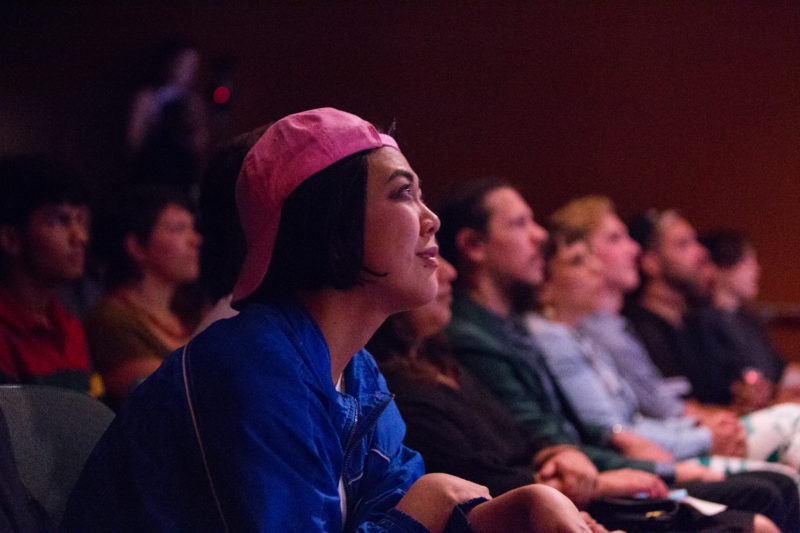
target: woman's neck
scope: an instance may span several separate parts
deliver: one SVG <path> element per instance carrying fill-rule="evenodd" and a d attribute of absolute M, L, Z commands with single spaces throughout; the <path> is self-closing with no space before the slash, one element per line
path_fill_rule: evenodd
<path fill-rule="evenodd" d="M 563 306 L 548 306 L 542 314 L 547 319 L 567 326 L 571 329 L 573 329 L 578 325 L 585 315 L 583 312 Z"/>
<path fill-rule="evenodd" d="M 624 305 L 624 293 L 609 287 L 605 287 L 600 298 L 600 303 L 598 307 L 598 311 L 604 311 L 616 315 L 620 314 Z"/>
<path fill-rule="evenodd" d="M 375 298 L 365 298 L 360 288 L 342 291 L 334 289 L 327 288 L 298 294 L 298 299 L 305 307 L 320 329 L 327 343 L 330 352 L 332 381 L 335 384 L 352 358 L 369 340 L 381 324 L 390 315 L 376 307 Z"/>

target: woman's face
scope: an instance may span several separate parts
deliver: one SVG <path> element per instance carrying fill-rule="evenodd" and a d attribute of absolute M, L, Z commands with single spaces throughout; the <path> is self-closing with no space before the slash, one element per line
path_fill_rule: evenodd
<path fill-rule="evenodd" d="M 180 284 L 195 280 L 199 275 L 199 255 L 202 238 L 195 229 L 194 217 L 187 209 L 175 204 L 169 204 L 162 210 L 138 259 L 142 270 L 169 282 Z"/>
<path fill-rule="evenodd" d="M 544 289 L 549 304 L 553 306 L 558 316 L 565 318 L 581 318 L 599 309 L 601 302 L 602 288 L 605 281 L 603 263 L 590 251 L 586 241 L 577 241 L 568 245 L 561 245 L 553 258 L 549 262 L 549 276 Z"/>
<path fill-rule="evenodd" d="M 440 225 L 438 217 L 423 203 L 418 178 L 401 152 L 392 148 L 385 147 L 373 150 L 368 157 L 368 168 L 364 236 L 364 264 L 370 271 L 386 275 L 373 277 L 365 286 L 374 293 L 375 302 L 388 314 L 408 310 L 427 303 L 436 295 L 437 285 L 438 247 L 434 236 Z"/>
<path fill-rule="evenodd" d="M 608 213 L 604 216 L 602 220 L 590 235 L 588 241 L 590 248 L 602 265 L 607 286 L 612 290 L 624 293 L 634 289 L 639 285 L 638 258 L 641 251 L 640 247 L 629 235 L 626 227 L 616 215 Z"/>
<path fill-rule="evenodd" d="M 434 299 L 422 306 L 410 311 L 409 316 L 419 339 L 423 339 L 440 333 L 449 322 L 451 317 L 452 291 L 452 282 L 456 277 L 456 270 L 450 263 L 443 258 L 439 258 L 439 266 L 437 270 L 438 290 Z"/>
<path fill-rule="evenodd" d="M 720 287 L 729 291 L 743 301 L 749 301 L 754 299 L 758 293 L 760 273 L 760 267 L 755 250 L 752 248 L 748 248 L 743 255 L 741 260 L 730 268 L 724 269 L 717 269 L 716 282 Z"/>

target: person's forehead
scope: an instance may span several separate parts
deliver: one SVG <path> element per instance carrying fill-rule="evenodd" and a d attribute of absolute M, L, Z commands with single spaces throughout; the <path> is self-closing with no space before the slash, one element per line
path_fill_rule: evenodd
<path fill-rule="evenodd" d="M 685 218 L 677 218 L 667 225 L 662 232 L 662 237 L 664 240 L 671 241 L 687 238 L 694 238 L 696 233 L 694 229 Z"/>
<path fill-rule="evenodd" d="M 75 213 L 84 214 L 89 214 L 89 207 L 85 204 L 75 204 L 67 202 L 59 202 L 57 203 L 46 203 L 39 206 L 33 210 L 32 215 L 41 214 L 47 215 L 60 213 L 71 214 Z"/>
<path fill-rule="evenodd" d="M 484 199 L 484 204 L 488 214 L 489 221 L 504 218 L 511 218 L 521 213 L 533 213 L 531 208 L 518 192 L 514 189 L 509 187 L 500 187 L 489 192 Z"/>

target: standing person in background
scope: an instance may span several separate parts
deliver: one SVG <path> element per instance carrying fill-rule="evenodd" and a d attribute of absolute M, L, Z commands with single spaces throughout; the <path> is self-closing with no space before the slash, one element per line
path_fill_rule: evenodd
<path fill-rule="evenodd" d="M 90 366 L 85 334 L 79 320 L 68 313 L 57 297 L 58 290 L 66 283 L 80 278 L 84 271 L 86 251 L 89 240 L 89 218 L 88 195 L 77 176 L 60 164 L 42 156 L 9 156 L 0 160 L 0 285 L 0 383 L 34 383 L 61 386 L 85 392 L 90 392 Z M 99 393 L 99 383 L 93 392 Z"/>
<path fill-rule="evenodd" d="M 181 286 L 197 279 L 199 275 L 199 256 L 202 239 L 195 229 L 194 217 L 187 199 L 179 192 L 159 187 L 147 187 L 133 190 L 123 196 L 113 212 L 102 241 L 107 262 L 106 282 L 109 292 L 96 308 L 89 313 L 85 322 L 92 358 L 105 383 L 107 401 L 113 407 L 118 407 L 132 389 L 158 367 L 166 355 L 189 341 L 192 328 L 173 309 L 174 296 Z"/>
<path fill-rule="evenodd" d="M 201 57 L 198 50 L 185 40 L 176 37 L 163 43 L 154 54 L 148 70 L 149 79 L 134 97 L 126 131 L 126 144 L 133 184 L 156 184 L 178 188 L 193 199 L 197 198 L 198 181 L 206 161 L 209 142 L 209 119 L 206 104 L 198 91 Z"/>
<path fill-rule="evenodd" d="M 445 474 L 424 475 L 420 456 L 402 444 L 405 428 L 375 363 L 363 347 L 387 316 L 427 303 L 436 293 L 438 219 L 423 202 L 418 178 L 392 138 L 355 115 L 325 107 L 292 115 L 275 122 L 247 153 L 235 194 L 248 251 L 233 292 L 234 305 L 242 310 L 236 317 L 216 322 L 171 356 L 134 392 L 90 457 L 68 504 L 62 531 L 327 531 L 331 532 L 428 531 L 591 531 L 573 504 L 557 491 L 522 488 L 489 501 L 486 488 Z M 549 509 L 556 522 L 540 528 L 536 516 Z"/>

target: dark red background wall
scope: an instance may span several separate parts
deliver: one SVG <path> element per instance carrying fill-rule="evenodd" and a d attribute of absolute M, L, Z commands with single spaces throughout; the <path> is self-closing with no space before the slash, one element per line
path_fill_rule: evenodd
<path fill-rule="evenodd" d="M 479 175 L 499 174 L 517 181 L 541 218 L 576 194 L 610 193 L 624 216 L 648 206 L 677 206 L 702 230 L 725 224 L 749 231 L 759 250 L 764 268 L 762 301 L 800 303 L 800 5 L 793 2 L 727 2 L 433 3 L 308 3 L 262 6 L 219 3 L 162 6 L 145 3 L 74 7 L 6 5 L 0 7 L 0 151 L 53 150 L 94 177 L 100 189 L 112 187 L 118 179 L 121 140 L 130 94 L 131 73 L 141 51 L 174 32 L 193 38 L 206 59 L 232 54 L 237 60 L 234 94 L 225 133 L 238 133 L 297 110 L 324 105 L 339 106 L 386 126 L 396 119 L 402 148 L 424 181 L 426 195 L 433 200 L 448 186 Z M 800 360 L 800 342 L 789 326 L 775 332 L 780 343 Z"/>

